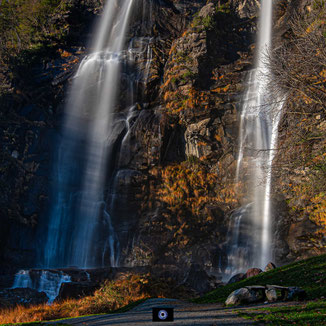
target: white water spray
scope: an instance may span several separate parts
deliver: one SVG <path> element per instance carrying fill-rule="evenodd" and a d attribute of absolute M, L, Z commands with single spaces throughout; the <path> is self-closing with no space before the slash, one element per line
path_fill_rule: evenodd
<path fill-rule="evenodd" d="M 255 68 L 249 74 L 247 90 L 243 99 L 243 106 L 241 111 L 239 135 L 239 147 L 236 174 L 236 182 L 243 181 L 248 182 L 243 172 L 248 168 L 249 180 L 248 186 L 251 190 L 250 199 L 252 203 L 249 211 L 244 213 L 249 220 L 246 225 L 252 225 L 252 229 L 245 236 L 251 241 L 251 253 L 247 258 L 246 267 L 254 266 L 263 268 L 272 258 L 271 217 L 271 198 L 272 164 L 276 151 L 279 124 L 282 106 L 277 99 L 273 99 L 268 91 L 268 76 L 270 72 L 266 54 L 271 45 L 272 23 L 272 0 L 263 0 L 260 15 L 258 41 L 256 51 L 256 59 Z M 230 268 L 234 272 L 243 272 L 243 256 L 234 258 L 234 249 Z M 240 223 L 234 223 L 237 229 L 232 231 L 239 238 Z M 243 248 L 238 244 L 238 250 L 239 256 Z"/>
<path fill-rule="evenodd" d="M 113 114 L 120 82 L 120 71 L 122 59 L 125 55 L 123 51 L 126 33 L 130 18 L 134 0 L 113 0 L 107 2 L 92 48 L 94 52 L 87 56 L 80 65 L 73 84 L 66 109 L 66 117 L 63 135 L 59 152 L 59 159 L 57 169 L 57 181 L 54 187 L 54 203 L 50 220 L 47 241 L 44 252 L 44 266 L 51 267 L 76 266 L 80 268 L 92 267 L 96 266 L 99 259 L 94 253 L 94 247 L 99 246 L 97 240 L 107 217 L 101 209 L 103 205 L 98 204 L 104 201 L 103 195 L 106 178 L 106 173 L 109 162 L 110 152 L 108 139 L 112 125 Z"/>

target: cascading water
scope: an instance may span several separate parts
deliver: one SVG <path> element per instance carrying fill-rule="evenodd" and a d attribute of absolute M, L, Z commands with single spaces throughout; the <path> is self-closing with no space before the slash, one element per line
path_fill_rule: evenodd
<path fill-rule="evenodd" d="M 128 49 L 124 49 L 125 38 L 135 0 L 109 0 L 106 5 L 103 16 L 97 29 L 96 38 L 92 46 L 93 52 L 82 61 L 76 74 L 68 99 L 63 131 L 58 148 L 58 159 L 55 165 L 51 212 L 47 232 L 47 236 L 39 268 L 54 268 L 74 266 L 80 268 L 106 266 L 118 267 L 120 256 L 120 243 L 111 214 L 119 201 L 117 191 L 119 181 L 131 172 L 123 169 L 124 161 L 129 160 L 130 140 L 130 131 L 139 114 L 139 106 L 135 103 L 142 95 L 142 88 L 148 81 L 152 58 L 152 37 L 135 37 L 130 41 Z M 51 304 L 57 296 L 62 283 L 71 281 L 70 276 L 60 271 L 39 270 L 35 271 L 22 270 L 15 275 L 13 288 L 28 287 L 47 294 Z M 142 21 L 140 33 L 146 34 L 146 30 L 151 30 L 152 21 L 150 17 L 152 12 L 152 1 L 142 1 Z M 124 95 L 119 107 L 118 95 L 120 84 Z M 87 280 L 91 281 L 88 273 Z"/>
<path fill-rule="evenodd" d="M 135 103 L 137 97 L 139 84 L 147 82 L 151 61 L 151 37 L 135 38 L 131 40 L 128 49 L 124 48 L 126 34 L 135 0 L 109 0 L 106 4 L 102 18 L 98 26 L 95 40 L 92 46 L 93 52 L 84 58 L 79 67 L 72 85 L 66 107 L 66 113 L 62 135 L 58 147 L 58 160 L 55 165 L 51 212 L 48 225 L 47 236 L 40 265 L 43 268 L 54 268 L 74 266 L 80 268 L 106 266 L 119 266 L 120 245 L 110 213 L 115 204 L 115 196 L 109 197 L 108 188 L 113 188 L 114 195 L 117 182 L 110 171 L 116 169 L 114 161 L 121 162 L 120 154 L 117 158 L 113 152 L 122 133 L 120 148 L 126 147 L 125 152 L 129 150 L 128 143 L 130 129 L 138 114 Z M 44 270 L 37 273 L 33 272 L 31 277 L 30 271 L 21 271 L 15 275 L 14 287 L 28 287 L 47 293 L 50 304 L 58 294 L 62 283 L 70 281 L 70 277 L 61 272 Z M 121 112 L 117 113 L 119 86 L 126 84 Z M 151 1 L 149 8 L 143 1 L 143 22 L 146 15 L 151 15 Z M 134 70 L 133 65 L 145 66 Z M 151 25 L 151 20 L 146 20 L 147 24 Z M 119 170 L 115 175 L 120 176 Z"/>
<path fill-rule="evenodd" d="M 103 204 L 104 200 L 104 190 L 110 155 L 109 139 L 120 78 L 121 65 L 125 56 L 124 50 L 125 36 L 132 10 L 134 0 L 113 0 L 107 2 L 92 48 L 94 51 L 83 60 L 78 70 L 74 80 L 66 109 L 66 116 L 57 165 L 56 181 L 54 185 L 54 202 L 49 223 L 47 240 L 44 251 L 44 267 L 52 267 L 76 266 L 80 268 L 97 266 L 102 259 L 102 254 L 97 254 L 98 248 L 105 245 L 100 242 L 100 238 L 112 237 L 112 224 Z M 115 248 L 111 245 L 111 251 Z M 111 252 L 111 257 L 115 255 Z"/>
<path fill-rule="evenodd" d="M 246 271 L 250 266 L 252 259 L 251 255 L 252 251 L 252 245 L 251 238 L 246 236 L 252 232 L 252 224 L 248 218 L 248 213 L 249 215 L 253 204 L 248 204 L 236 210 L 232 213 L 228 231 L 227 236 L 229 240 L 228 243 L 227 253 L 228 265 L 224 271 L 225 280 L 231 276 L 239 272 Z"/>
<path fill-rule="evenodd" d="M 120 82 L 120 73 L 122 64 L 127 56 L 124 50 L 125 38 L 131 15 L 134 0 L 109 0 L 106 5 L 92 47 L 93 52 L 81 62 L 72 86 L 67 103 L 63 132 L 59 143 L 52 190 L 52 203 L 47 232 L 47 238 L 39 266 L 43 268 L 54 268 L 72 266 L 82 268 L 100 266 L 102 259 L 102 251 L 106 249 L 103 239 L 110 239 L 110 260 L 105 265 L 117 266 L 115 250 L 117 246 L 110 215 L 106 212 L 105 197 L 105 186 L 112 148 L 109 140 L 113 122 L 113 114 Z M 16 274 L 13 287 L 28 287 L 47 293 L 50 304 L 58 294 L 62 283 L 70 281 L 70 277 L 61 272 L 44 270 L 34 274 L 32 279 L 29 271 L 21 271 Z"/>
<path fill-rule="evenodd" d="M 262 4 L 260 16 L 258 42 L 256 50 L 256 63 L 255 68 L 249 74 L 247 90 L 244 96 L 240 119 L 239 140 L 239 148 L 236 172 L 236 182 L 248 182 L 248 188 L 252 190 L 248 199 L 253 202 L 231 216 L 230 225 L 234 225 L 228 235 L 228 266 L 225 273 L 229 276 L 235 273 L 244 272 L 246 268 L 255 266 L 263 268 L 272 258 L 271 237 L 271 207 L 270 198 L 272 175 L 272 163 L 277 145 L 278 127 L 281 115 L 281 101 L 275 101 L 268 92 L 268 78 L 269 70 L 266 52 L 271 45 L 272 23 L 272 0 L 262 0 Z M 245 174 L 246 169 L 249 179 Z M 242 227 L 247 225 L 251 227 Z"/>
<path fill-rule="evenodd" d="M 14 283 L 12 288 L 29 288 L 37 290 L 39 292 L 44 292 L 49 299 L 48 303 L 52 303 L 58 295 L 62 284 L 63 283 L 71 282 L 71 276 L 67 275 L 61 271 L 53 272 L 45 270 L 41 271 L 33 271 L 33 272 L 26 270 L 20 270 L 15 276 Z"/>

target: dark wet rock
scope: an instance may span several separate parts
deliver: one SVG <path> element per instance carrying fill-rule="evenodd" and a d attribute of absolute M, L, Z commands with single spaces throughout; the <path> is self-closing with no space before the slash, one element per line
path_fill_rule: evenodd
<path fill-rule="evenodd" d="M 257 302 L 259 299 L 259 298 L 255 292 L 250 290 L 246 288 L 241 288 L 234 291 L 230 294 L 225 302 L 226 305 L 237 305 L 251 303 Z"/>
<path fill-rule="evenodd" d="M 215 281 L 214 277 L 208 275 L 206 271 L 203 269 L 201 265 L 197 264 L 192 264 L 189 271 L 185 284 L 199 293 L 203 293 L 207 292 L 211 290 L 217 286 L 217 282 L 216 284 Z"/>
<path fill-rule="evenodd" d="M 59 301 L 72 298 L 80 298 L 80 297 L 92 295 L 100 286 L 98 283 L 88 282 L 71 282 L 67 283 L 62 283 L 57 299 L 56 297 L 56 301 Z"/>
<path fill-rule="evenodd" d="M 63 83 L 72 76 L 73 72 L 74 71 L 66 71 L 59 73 L 53 80 L 51 84 L 53 85 L 51 86 L 56 86 Z"/>
<path fill-rule="evenodd" d="M 302 289 L 298 287 L 289 287 L 286 299 L 289 300 L 305 300 L 307 297 L 307 293 Z"/>
<path fill-rule="evenodd" d="M 227 284 L 230 284 L 238 282 L 246 278 L 246 274 L 242 273 L 239 273 L 231 277 Z"/>
<path fill-rule="evenodd" d="M 167 280 L 170 279 L 174 280 L 177 284 L 182 284 L 187 276 L 187 271 L 175 265 L 165 265 L 161 264 L 163 265 L 154 265 L 149 267 L 149 269 L 150 275 L 157 279 L 163 279 Z"/>
<path fill-rule="evenodd" d="M 45 303 L 49 300 L 48 299 L 47 295 L 43 292 L 39 292 L 33 289 L 27 288 L 14 288 L 16 289 L 11 289 L 1 290 L 0 293 L 0 307 L 4 308 L 14 306 L 18 304 L 27 306 L 29 305 L 33 305 Z"/>
<path fill-rule="evenodd" d="M 251 268 L 247 270 L 246 274 L 246 278 L 247 278 L 251 277 L 256 276 L 263 272 L 261 269 L 257 268 Z"/>

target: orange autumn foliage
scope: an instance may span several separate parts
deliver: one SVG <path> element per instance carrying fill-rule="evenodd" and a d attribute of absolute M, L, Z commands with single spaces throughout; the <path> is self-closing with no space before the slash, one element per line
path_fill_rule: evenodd
<path fill-rule="evenodd" d="M 236 197 L 232 186 L 220 189 L 217 174 L 207 171 L 204 166 L 198 163 L 182 162 L 181 164 L 171 165 L 165 168 L 162 172 L 162 184 L 158 194 L 160 200 L 166 203 L 169 209 L 173 212 L 190 211 L 194 217 L 200 218 L 202 210 L 206 205 L 219 203 L 236 204 Z"/>

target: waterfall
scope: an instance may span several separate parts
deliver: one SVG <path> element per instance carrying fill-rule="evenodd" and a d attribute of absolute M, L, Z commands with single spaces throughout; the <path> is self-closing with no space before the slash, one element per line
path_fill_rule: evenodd
<path fill-rule="evenodd" d="M 47 240 L 44 250 L 44 259 L 43 266 L 50 268 L 56 267 L 75 266 L 81 268 L 96 267 L 102 259 L 102 254 L 98 248 L 102 246 L 101 237 L 112 237 L 112 225 L 109 214 L 105 210 L 104 197 L 107 173 L 110 163 L 110 154 L 112 150 L 110 143 L 110 133 L 113 122 L 113 115 L 117 100 L 121 74 L 121 66 L 126 57 L 124 46 L 126 33 L 131 15 L 134 0 L 112 0 L 107 2 L 101 19 L 97 28 L 96 37 L 91 47 L 93 52 L 84 58 L 80 65 L 73 82 L 66 108 L 66 115 L 58 152 L 58 156 L 53 187 L 53 203 L 48 228 Z M 115 247 L 111 243 L 111 250 Z"/>
<path fill-rule="evenodd" d="M 244 95 L 240 118 L 239 139 L 239 146 L 236 173 L 236 184 L 240 181 L 246 183 L 250 193 L 246 199 L 252 203 L 243 207 L 237 214 L 233 214 L 230 219 L 230 225 L 234 226 L 228 236 L 228 271 L 233 273 L 240 272 L 245 272 L 244 268 L 253 267 L 264 267 L 272 258 L 272 247 L 271 197 L 272 164 L 277 144 L 278 128 L 281 115 L 281 101 L 271 96 L 268 91 L 268 81 L 269 67 L 266 52 L 271 45 L 272 23 L 272 0 L 263 0 L 261 8 L 258 30 L 258 41 L 256 49 L 256 57 L 255 68 L 249 72 L 247 89 Z M 250 227 L 240 227 L 243 223 Z M 240 239 L 248 239 L 241 244 Z M 244 257 L 245 247 L 247 252 Z"/>
<path fill-rule="evenodd" d="M 33 271 L 31 276 L 31 271 L 25 270 L 20 270 L 15 276 L 14 283 L 11 289 L 18 288 L 29 288 L 37 290 L 39 292 L 44 292 L 47 296 L 49 298 L 48 303 L 50 304 L 54 302 L 59 293 L 62 283 L 71 282 L 71 277 L 63 273 L 62 271 L 58 272 L 53 272 L 45 270 L 41 271 Z"/>
<path fill-rule="evenodd" d="M 224 280 L 226 280 L 235 274 L 239 272 L 246 271 L 250 266 L 252 248 L 250 238 L 245 235 L 252 231 L 252 225 L 247 223 L 247 215 L 253 205 L 249 204 L 244 206 L 233 212 L 230 218 L 229 229 L 228 228 L 227 238 L 229 239 L 227 251 L 228 265 L 224 271 Z"/>

